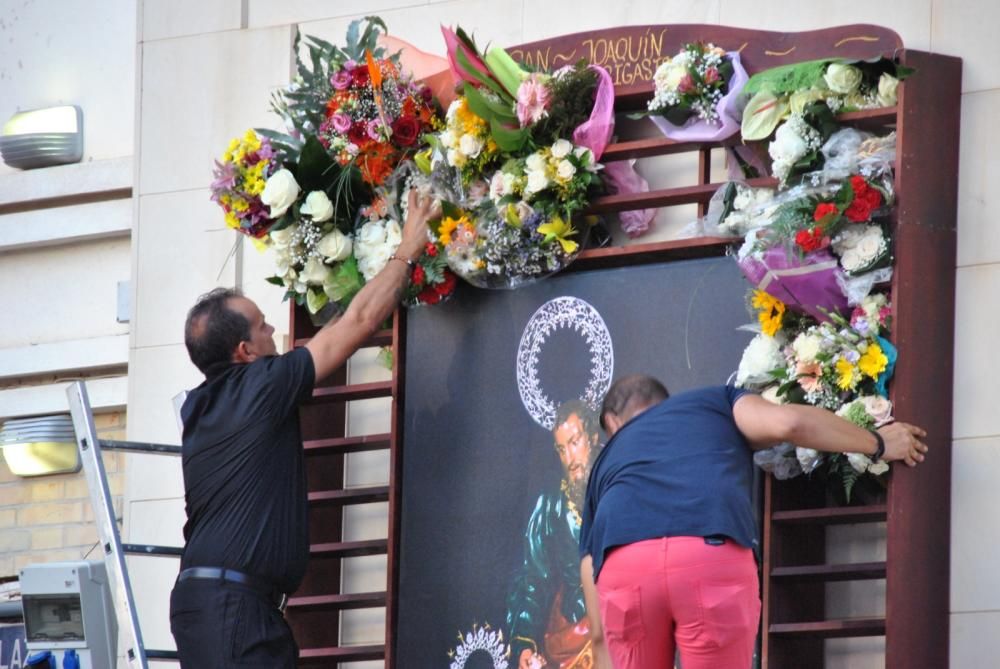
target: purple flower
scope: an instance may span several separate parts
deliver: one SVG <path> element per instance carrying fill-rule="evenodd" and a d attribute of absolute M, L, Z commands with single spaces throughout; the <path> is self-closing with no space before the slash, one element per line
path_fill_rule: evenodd
<path fill-rule="evenodd" d="M 352 77 L 348 71 L 342 69 L 331 75 L 330 80 L 331 85 L 338 91 L 345 90 L 351 85 Z"/>
<path fill-rule="evenodd" d="M 366 130 L 367 134 L 371 139 L 376 140 L 380 140 L 381 136 L 380 129 L 382 126 L 380 119 L 373 119 L 367 123 Z"/>
<path fill-rule="evenodd" d="M 218 201 L 218 197 L 225 192 L 231 190 L 235 187 L 236 178 L 235 167 L 232 163 L 221 163 L 216 160 L 213 172 L 214 179 L 211 184 L 212 196 L 212 201 Z"/>
<path fill-rule="evenodd" d="M 335 131 L 340 134 L 346 133 L 350 128 L 352 124 L 351 118 L 346 114 L 338 112 L 331 117 L 332 125 Z"/>

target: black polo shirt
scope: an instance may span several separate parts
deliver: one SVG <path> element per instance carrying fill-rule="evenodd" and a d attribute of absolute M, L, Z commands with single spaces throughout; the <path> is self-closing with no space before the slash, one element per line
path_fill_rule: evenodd
<path fill-rule="evenodd" d="M 310 352 L 304 348 L 245 364 L 232 364 L 212 374 L 189 394 L 181 410 L 183 424 L 182 459 L 187 518 L 183 532 L 186 542 L 180 569 L 203 566 L 231 568 L 267 580 L 286 593 L 295 591 L 304 576 L 308 555 L 307 495 L 297 404 L 311 396 L 316 374 Z"/>

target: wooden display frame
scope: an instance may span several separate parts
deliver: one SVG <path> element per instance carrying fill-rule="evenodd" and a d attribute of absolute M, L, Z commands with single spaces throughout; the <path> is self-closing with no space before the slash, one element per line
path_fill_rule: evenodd
<path fill-rule="evenodd" d="M 640 108 L 652 93 L 649 77 L 661 58 L 672 55 L 687 41 L 708 41 L 739 52 L 749 73 L 777 65 L 828 56 L 859 58 L 892 55 L 918 72 L 901 86 L 896 108 L 841 115 L 842 122 L 864 128 L 895 128 L 898 134 L 895 185 L 897 204 L 893 223 L 896 263 L 892 286 L 893 340 L 900 355 L 891 389 L 896 418 L 925 426 L 931 451 L 926 463 L 914 469 L 895 466 L 884 500 L 858 507 L 829 507 L 824 492 L 801 481 L 766 481 L 763 529 L 763 668 L 823 667 L 825 638 L 884 635 L 887 669 L 937 668 L 948 664 L 951 434 L 956 227 L 961 60 L 902 48 L 898 35 L 882 27 L 858 25 L 801 33 L 776 33 L 706 25 L 630 26 L 565 36 L 510 48 L 513 57 L 551 68 L 591 55 L 615 76 L 618 112 Z M 343 377 L 314 393 L 314 402 L 335 407 L 334 413 L 304 414 L 303 429 L 311 464 L 324 460 L 313 476 L 322 490 L 311 492 L 312 524 L 333 540 L 312 545 L 310 572 L 302 591 L 290 601 L 289 617 L 302 647 L 302 666 L 337 666 L 339 662 L 384 658 L 387 667 L 406 667 L 394 656 L 393 633 L 397 621 L 401 479 L 405 312 L 398 312 L 392 329 L 379 333 L 374 343 L 393 347 L 394 363 L 392 382 L 349 386 Z M 706 203 L 719 185 L 711 183 L 711 152 L 721 144 L 676 142 L 658 137 L 610 145 L 603 162 L 697 151 L 698 171 L 689 185 L 661 189 L 656 183 L 648 194 L 599 197 L 592 208 L 599 212 Z M 725 254 L 733 239 L 700 238 L 584 251 L 568 272 Z M 886 522 L 886 561 L 851 565 L 827 564 L 826 527 L 835 523 Z M 825 619 L 825 585 L 832 581 L 878 579 L 886 580 L 885 616 L 840 620 Z M 340 646 L 335 615 L 346 608 L 386 606 L 386 645 Z M 389 501 L 389 532 L 385 541 L 343 542 L 340 510 L 343 504 Z M 351 439 L 344 437 L 345 402 L 377 396 L 393 397 L 391 433 Z M 387 586 L 385 592 L 342 595 L 340 557 L 387 553 Z M 343 490 L 345 453 L 378 448 L 389 450 L 389 486 L 375 490 Z M 304 311 L 292 306 L 291 335 L 295 346 L 303 345 L 315 330 Z"/>

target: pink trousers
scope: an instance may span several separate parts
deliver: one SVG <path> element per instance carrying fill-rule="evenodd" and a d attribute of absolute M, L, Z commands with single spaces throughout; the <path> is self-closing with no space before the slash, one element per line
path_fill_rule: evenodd
<path fill-rule="evenodd" d="M 605 560 L 597 581 L 604 636 L 615 669 L 665 669 L 674 666 L 675 650 L 679 650 L 682 669 L 750 669 L 761 609 L 757 570 L 752 551 L 727 539 L 723 545 L 708 545 L 702 537 L 671 537 L 644 541 L 614 549 Z"/>

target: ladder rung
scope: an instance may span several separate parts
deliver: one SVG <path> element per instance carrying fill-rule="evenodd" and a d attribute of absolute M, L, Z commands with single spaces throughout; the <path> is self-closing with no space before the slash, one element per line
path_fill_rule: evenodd
<path fill-rule="evenodd" d="M 817 638 L 837 638 L 879 636 L 885 635 L 885 618 L 859 618 L 800 623 L 789 623 L 771 624 L 769 628 L 769 634 L 778 636 L 802 638 L 806 637 Z"/>
<path fill-rule="evenodd" d="M 811 509 L 801 509 L 789 511 L 777 511 L 772 514 L 771 519 L 773 523 L 804 524 L 817 524 L 826 525 L 883 522 L 887 517 L 887 507 L 883 504 L 852 507 L 830 507 Z"/>
<path fill-rule="evenodd" d="M 367 435 L 355 437 L 343 437 L 323 439 L 309 440 L 303 442 L 303 447 L 307 456 L 326 454 L 348 453 L 389 449 L 391 445 L 391 434 L 381 434 Z"/>
<path fill-rule="evenodd" d="M 308 596 L 290 598 L 287 605 L 289 610 L 343 610 L 385 607 L 386 603 L 386 592 L 379 592 Z"/>
<path fill-rule="evenodd" d="M 315 491 L 308 494 L 309 503 L 316 505 L 338 505 L 363 504 L 388 501 L 389 491 L 389 486 L 368 486 L 348 489 Z"/>
<path fill-rule="evenodd" d="M 183 547 L 173 547 L 152 545 L 132 544 L 122 544 L 122 550 L 125 554 L 138 555 L 161 556 L 181 556 L 183 553 Z"/>
<path fill-rule="evenodd" d="M 341 662 L 355 662 L 384 659 L 385 653 L 384 646 L 370 645 L 363 646 L 351 646 L 301 649 L 299 656 L 300 664 L 318 660 L 337 660 Z"/>
<path fill-rule="evenodd" d="M 816 581 L 828 581 L 826 582 L 882 579 L 886 578 L 886 562 L 870 562 L 864 563 L 775 567 L 771 572 L 771 578 L 785 582 Z"/>
<path fill-rule="evenodd" d="M 387 538 L 372 540 L 316 544 L 310 545 L 310 556 L 316 558 L 343 558 L 387 554 L 388 542 Z"/>
<path fill-rule="evenodd" d="M 112 450 L 143 453 L 150 454 L 177 455 L 181 455 L 181 446 L 139 442 L 133 442 L 101 439 L 100 444 L 101 448 L 105 450 Z"/>
<path fill-rule="evenodd" d="M 145 652 L 148 659 L 160 659 L 175 660 L 179 659 L 177 651 L 173 650 L 155 650 L 147 649 Z"/>
<path fill-rule="evenodd" d="M 651 190 L 643 193 L 610 195 L 595 198 L 587 209 L 587 213 L 606 213 L 689 204 L 707 203 L 723 183 L 709 183 L 690 186 Z M 746 180 L 748 185 L 754 187 L 776 187 L 777 179 L 767 177 Z"/>
<path fill-rule="evenodd" d="M 339 401 L 343 402 L 392 396 L 392 381 L 370 383 L 323 387 L 314 389 L 311 400 L 307 403 L 312 404 L 326 403 L 334 401 Z"/>
<path fill-rule="evenodd" d="M 367 340 L 362 344 L 361 348 L 392 346 L 392 329 L 383 329 L 376 332 Z M 311 338 L 295 339 L 294 347 L 299 348 L 304 346 L 309 342 Z"/>

